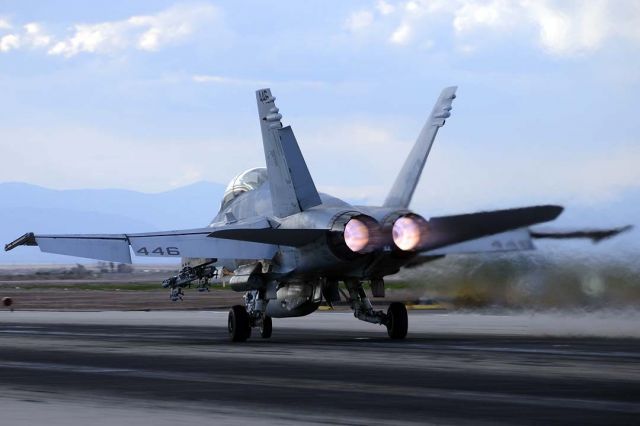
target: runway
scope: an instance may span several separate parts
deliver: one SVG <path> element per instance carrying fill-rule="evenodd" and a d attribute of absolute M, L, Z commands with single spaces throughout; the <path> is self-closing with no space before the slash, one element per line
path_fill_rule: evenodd
<path fill-rule="evenodd" d="M 0 313 L 0 424 L 80 424 L 105 425 L 129 423 L 144 424 L 297 424 L 302 423 L 341 424 L 636 424 L 640 414 L 640 340 L 634 335 L 638 316 L 604 318 L 543 315 L 475 315 L 411 312 L 409 338 L 404 341 L 389 341 L 383 328 L 359 322 L 348 313 L 317 313 L 302 319 L 274 320 L 274 335 L 269 341 L 255 337 L 243 344 L 230 344 L 226 334 L 226 312 L 95 312 L 73 313 L 33 312 Z"/>

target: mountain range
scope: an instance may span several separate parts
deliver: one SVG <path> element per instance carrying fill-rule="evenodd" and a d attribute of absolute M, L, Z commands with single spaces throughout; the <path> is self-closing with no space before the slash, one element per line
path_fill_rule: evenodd
<path fill-rule="evenodd" d="M 4 244 L 27 232 L 44 233 L 121 233 L 196 228 L 206 226 L 217 213 L 224 190 L 224 185 L 208 182 L 200 182 L 161 193 L 146 193 L 117 189 L 55 190 L 24 183 L 0 183 L 0 241 Z M 0 263 L 71 263 L 80 259 L 43 253 L 36 249 L 21 248 L 0 254 Z"/>

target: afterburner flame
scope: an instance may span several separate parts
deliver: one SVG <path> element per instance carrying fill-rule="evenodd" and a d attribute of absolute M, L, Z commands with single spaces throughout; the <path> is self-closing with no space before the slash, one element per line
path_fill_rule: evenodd
<path fill-rule="evenodd" d="M 407 251 L 415 249 L 419 244 L 421 237 L 421 231 L 419 223 L 416 219 L 409 217 L 400 217 L 395 222 L 392 229 L 392 234 L 393 240 L 396 246 L 403 251 Z"/>
<path fill-rule="evenodd" d="M 357 219 L 351 219 L 346 223 L 344 230 L 344 240 L 348 248 L 354 252 L 358 252 L 364 249 L 367 245 L 369 241 L 369 229 L 363 222 Z"/>

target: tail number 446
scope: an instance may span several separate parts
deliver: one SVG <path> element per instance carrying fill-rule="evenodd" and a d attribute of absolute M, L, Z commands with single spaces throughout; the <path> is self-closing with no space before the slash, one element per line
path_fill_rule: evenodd
<path fill-rule="evenodd" d="M 180 250 L 176 247 L 158 247 L 151 249 L 146 247 L 142 247 L 135 252 L 139 255 L 148 256 L 180 256 Z"/>

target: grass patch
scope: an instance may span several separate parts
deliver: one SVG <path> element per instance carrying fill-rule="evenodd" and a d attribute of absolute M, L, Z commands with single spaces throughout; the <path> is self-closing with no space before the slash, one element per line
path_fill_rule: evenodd
<path fill-rule="evenodd" d="M 149 283 L 133 283 L 129 282 L 115 283 L 93 283 L 89 282 L 83 283 L 62 283 L 56 284 L 44 283 L 32 284 L 34 283 L 24 284 L 18 282 L 0 285 L 0 288 L 8 289 L 39 290 L 60 290 L 67 289 L 71 290 L 104 291 L 145 291 L 164 290 L 159 282 Z"/>

